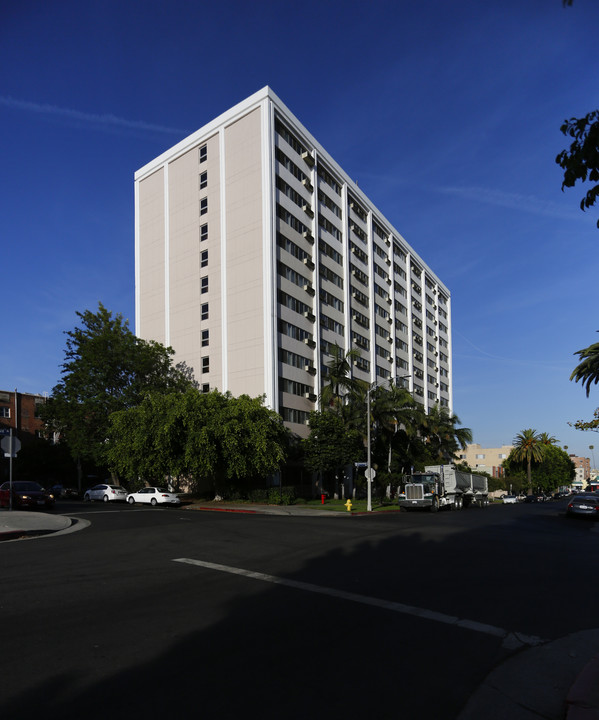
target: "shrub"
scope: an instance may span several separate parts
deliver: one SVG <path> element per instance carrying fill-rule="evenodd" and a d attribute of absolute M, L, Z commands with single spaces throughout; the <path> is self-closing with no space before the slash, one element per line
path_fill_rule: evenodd
<path fill-rule="evenodd" d="M 268 492 L 268 500 L 269 504 L 291 505 L 295 502 L 295 492 L 293 487 L 284 487 L 282 488 L 270 488 Z"/>

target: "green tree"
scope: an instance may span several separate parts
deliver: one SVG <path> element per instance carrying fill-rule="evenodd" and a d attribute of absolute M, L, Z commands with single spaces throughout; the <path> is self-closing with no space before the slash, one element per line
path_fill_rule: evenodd
<path fill-rule="evenodd" d="M 562 486 L 570 485 L 575 476 L 575 468 L 567 453 L 556 445 L 551 444 L 545 446 L 542 459 L 531 467 L 530 487 L 546 492 L 550 492 Z M 513 451 L 503 464 L 509 482 L 514 479 L 523 483 L 526 483 L 527 461 L 515 459 Z"/>
<path fill-rule="evenodd" d="M 324 411 L 316 412 L 310 413 L 308 424 L 310 429 L 310 435 L 303 440 L 304 456 L 305 465 L 308 470 L 319 474 L 321 489 L 323 478 L 330 474 L 339 473 L 344 466 L 362 459 L 364 455 L 364 444 L 360 433 L 356 430 L 347 427 L 341 416 L 333 412 Z"/>
<path fill-rule="evenodd" d="M 573 354 L 578 355 L 581 362 L 575 367 L 569 379 L 577 382 L 581 381 L 586 390 L 587 397 L 589 396 L 592 383 L 595 384 L 599 381 L 599 344 L 598 342 Z"/>
<path fill-rule="evenodd" d="M 49 430 L 58 430 L 69 446 L 72 456 L 77 462 L 88 461 L 101 466 L 107 466 L 107 441 L 109 430 L 109 418 L 112 413 L 138 405 L 149 391 L 185 390 L 195 384 L 190 370 L 183 364 L 173 366 L 173 350 L 153 341 L 145 341 L 135 336 L 121 314 L 114 316 L 100 303 L 96 314 L 88 310 L 77 314 L 82 326 L 66 332 L 67 338 L 61 381 L 55 386 L 47 403 L 40 407 L 40 414 Z"/>
<path fill-rule="evenodd" d="M 378 386 L 371 391 L 371 421 L 374 432 L 372 439 L 375 461 L 380 467 L 386 467 L 388 475 L 394 474 L 396 468 L 400 475 L 404 468 L 413 465 L 410 449 L 414 450 L 418 442 L 425 418 L 421 405 L 412 396 L 407 389 L 391 383 L 389 387 L 383 386 Z"/>
<path fill-rule="evenodd" d="M 579 420 L 573 423 L 567 423 L 571 426 L 579 430 L 586 431 L 590 431 L 599 432 L 599 407 L 594 412 L 594 419 L 589 421 Z"/>
<path fill-rule="evenodd" d="M 185 393 L 150 394 L 136 407 L 115 413 L 111 417 L 111 429 L 108 453 L 110 460 L 131 483 L 140 483 L 144 481 L 163 482 L 166 477 L 198 483 L 202 481 L 209 484 L 213 492 L 221 494 L 232 485 L 241 490 L 248 490 L 253 484 L 277 472 L 284 460 L 288 433 L 279 414 L 263 406 L 263 398 L 237 397 L 215 391 L 204 393 L 190 387 Z"/>
<path fill-rule="evenodd" d="M 531 470 L 532 462 L 540 463 L 548 446 L 541 442 L 541 438 L 534 429 L 525 429 L 516 435 L 513 443 L 514 447 L 507 460 L 511 458 L 517 462 L 525 462 L 527 467 L 527 476 L 528 494 L 532 494 L 532 485 Z"/>
<path fill-rule="evenodd" d="M 578 180 L 598 183 L 589 189 L 581 201 L 580 206 L 583 211 L 594 205 L 599 195 L 599 110 L 595 110 L 580 118 L 571 118 L 563 123 L 560 129 L 565 136 L 573 139 L 569 149 L 561 151 L 556 158 L 556 162 L 564 171 L 562 190 L 566 187 L 573 187 Z M 599 220 L 596 225 L 599 227 Z"/>
<path fill-rule="evenodd" d="M 435 404 L 425 417 L 423 429 L 428 457 L 432 464 L 446 463 L 455 459 L 456 453 L 461 449 L 465 450 L 468 443 L 472 442 L 473 437 L 471 429 L 456 427 L 462 423 L 458 416 L 449 412 L 445 407 Z"/>
<path fill-rule="evenodd" d="M 326 380 L 321 392 L 321 407 L 335 410 L 338 414 L 342 414 L 343 406 L 355 397 L 363 394 L 365 385 L 363 381 L 352 377 L 352 364 L 361 357 L 361 353 L 356 347 L 345 352 L 336 343 L 331 350 L 331 359 L 326 364 L 327 369 Z"/>

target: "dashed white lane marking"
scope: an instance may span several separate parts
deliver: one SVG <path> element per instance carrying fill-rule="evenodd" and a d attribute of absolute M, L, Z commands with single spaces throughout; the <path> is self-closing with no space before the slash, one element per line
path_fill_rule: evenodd
<path fill-rule="evenodd" d="M 237 575 L 256 580 L 285 586 L 304 591 L 326 595 L 349 601 L 381 608 L 386 610 L 459 627 L 464 629 L 497 637 L 502 639 L 502 645 L 507 648 L 514 649 L 524 645 L 534 646 L 544 643 L 543 639 L 533 636 L 526 635 L 490 625 L 404 604 L 363 595 L 266 574 L 209 562 L 187 558 L 177 558 L 172 561 Z"/>

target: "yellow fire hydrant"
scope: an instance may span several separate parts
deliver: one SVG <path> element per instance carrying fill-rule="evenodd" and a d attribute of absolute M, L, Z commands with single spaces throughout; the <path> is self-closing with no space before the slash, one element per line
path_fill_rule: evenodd
<path fill-rule="evenodd" d="M 352 508 L 352 503 L 350 499 L 349 498 L 345 504 L 348 512 L 351 512 Z"/>

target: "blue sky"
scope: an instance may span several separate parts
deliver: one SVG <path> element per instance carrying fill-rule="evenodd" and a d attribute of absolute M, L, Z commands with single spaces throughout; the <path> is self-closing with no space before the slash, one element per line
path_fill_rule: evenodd
<path fill-rule="evenodd" d="M 59 379 L 67 332 L 77 324 L 76 312 L 97 308 L 98 302 L 134 321 L 134 172 L 179 140 L 268 84 L 364 191 L 452 291 L 453 317 L 454 410 L 483 447 L 510 444 L 518 431 L 530 427 L 553 434 L 574 453 L 587 455 L 597 435 L 571 430 L 567 422 L 590 417 L 599 402 L 599 387 L 587 399 L 581 386 L 569 381 L 577 350 L 599 340 L 596 301 L 599 255 L 598 208 L 583 214 L 578 205 L 584 191 L 580 186 L 561 193 L 561 171 L 553 159 L 568 143 L 558 129 L 565 118 L 583 115 L 599 106 L 599 70 L 596 56 L 599 4 L 594 0 L 577 0 L 566 10 L 560 0 L 439 0 L 260 2 L 182 0 L 22 1 L 3 6 L 0 27 L 1 266 L 3 298 L 0 362 L 0 388 L 49 394 Z"/>

